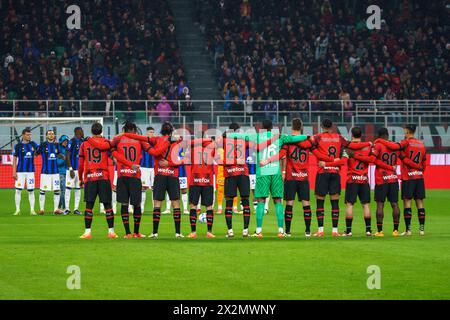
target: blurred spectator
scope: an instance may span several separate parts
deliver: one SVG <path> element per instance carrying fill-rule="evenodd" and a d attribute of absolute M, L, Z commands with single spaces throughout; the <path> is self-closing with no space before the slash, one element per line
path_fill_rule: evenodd
<path fill-rule="evenodd" d="M 167 99 L 164 95 L 161 99 L 161 102 L 158 103 L 156 107 L 156 112 L 159 119 L 161 123 L 168 121 L 170 121 L 172 109 L 170 105 L 167 101 Z"/>

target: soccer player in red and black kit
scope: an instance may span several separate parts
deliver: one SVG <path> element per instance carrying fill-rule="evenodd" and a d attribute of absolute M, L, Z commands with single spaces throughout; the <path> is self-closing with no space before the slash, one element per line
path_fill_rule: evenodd
<path fill-rule="evenodd" d="M 419 234 L 424 236 L 425 214 L 425 210 L 423 202 L 425 195 L 424 172 L 426 168 L 426 149 L 424 143 L 414 137 L 416 126 L 412 124 L 409 124 L 404 127 L 405 139 L 398 143 L 391 142 L 386 140 L 380 140 L 381 143 L 391 149 L 400 151 L 399 157 L 402 162 L 401 170 L 402 188 L 402 197 L 404 204 L 404 216 L 406 231 L 400 235 L 407 236 L 411 235 L 411 231 L 412 199 L 415 199 L 416 205 L 418 211 L 419 227 Z"/>
<path fill-rule="evenodd" d="M 301 142 L 293 144 L 287 144 L 283 146 L 279 153 L 260 163 L 261 166 L 274 161 L 278 161 L 284 158 L 286 159 L 285 169 L 284 198 L 286 202 L 285 211 L 285 233 L 287 237 L 291 237 L 291 224 L 293 216 L 293 207 L 296 194 L 299 199 L 297 200 L 302 202 L 305 226 L 305 236 L 310 237 L 311 214 L 310 199 L 309 168 L 310 151 L 321 161 L 328 161 L 332 162 L 333 158 L 327 156 L 316 149 L 312 150 L 313 144 L 311 140 L 306 140 Z M 292 120 L 292 135 L 301 135 L 303 126 L 301 119 L 297 118 Z"/>
<path fill-rule="evenodd" d="M 85 233 L 79 238 L 86 239 L 91 238 L 91 226 L 93 215 L 93 207 L 98 195 L 99 201 L 104 205 L 105 209 L 108 226 L 108 238 L 116 238 L 118 237 L 114 231 L 114 217 L 111 204 L 111 194 L 112 194 L 108 168 L 108 152 L 100 150 L 91 144 L 91 142 L 98 141 L 108 143 L 108 140 L 102 137 L 102 125 L 99 123 L 94 123 L 91 128 L 92 137 L 82 143 L 79 150 L 79 163 L 78 170 L 80 186 L 84 186 L 84 198 L 86 205 L 84 217 L 85 225 Z"/>
<path fill-rule="evenodd" d="M 178 158 L 180 147 L 180 140 L 171 137 L 174 130 L 173 126 L 169 122 L 165 122 L 161 127 L 161 136 L 150 138 L 149 137 L 126 133 L 125 136 L 150 143 L 164 143 L 164 151 L 155 156 L 155 175 L 153 193 L 153 232 L 148 237 L 157 239 L 161 212 L 161 204 L 165 199 L 166 192 L 168 193 L 172 205 L 175 228 L 175 238 L 181 238 L 185 237 L 181 233 L 181 221 L 180 198 L 180 186 L 178 176 L 178 172 L 181 162 Z"/>
<path fill-rule="evenodd" d="M 189 177 L 189 190 L 190 218 L 191 232 L 188 236 L 188 238 L 197 238 L 196 226 L 197 218 L 197 207 L 200 200 L 202 205 L 206 206 L 207 230 L 206 238 L 215 238 L 215 236 L 212 232 L 213 221 L 214 217 L 213 209 L 214 195 L 214 160 L 216 160 L 216 147 L 212 140 L 196 139 L 191 141 L 190 142 L 190 146 L 186 153 L 185 160 L 190 159 L 191 169 Z"/>
<path fill-rule="evenodd" d="M 141 156 L 143 150 L 154 156 L 161 154 L 167 148 L 167 144 L 162 143 L 153 145 L 153 149 L 148 143 L 130 138 L 126 134 L 136 134 L 137 128 L 134 123 L 127 121 L 124 125 L 122 130 L 124 134 L 116 136 L 109 144 L 93 142 L 96 146 L 102 150 L 107 150 L 111 148 L 113 157 L 117 160 L 117 168 L 118 176 L 116 189 L 117 191 L 117 201 L 121 203 L 121 213 L 122 219 L 126 233 L 124 237 L 128 239 L 133 238 L 139 238 L 146 237 L 139 232 L 142 213 L 141 202 L 141 190 L 142 188 L 140 176 L 140 169 L 139 165 Z M 134 233 L 131 234 L 129 223 L 129 205 L 133 206 Z"/>
<path fill-rule="evenodd" d="M 330 163 L 325 163 L 326 166 L 347 164 L 347 177 L 345 197 L 346 209 L 346 231 L 341 235 L 346 236 L 352 236 L 353 208 L 358 198 L 362 204 L 366 235 L 372 236 L 371 225 L 370 198 L 370 188 L 368 176 L 369 163 L 377 163 L 378 165 L 387 169 L 392 169 L 392 167 L 387 165 L 382 162 L 378 163 L 375 156 L 372 154 L 371 147 L 366 147 L 356 151 L 348 149 L 346 152 L 347 156 L 343 156 L 338 162 Z M 352 138 L 352 142 L 358 143 L 361 142 L 362 130 L 358 126 L 351 129 Z"/>
<path fill-rule="evenodd" d="M 378 164 L 376 164 L 375 175 L 375 192 L 374 197 L 377 204 L 376 214 L 377 224 L 377 231 L 374 236 L 380 237 L 384 236 L 383 230 L 384 204 L 387 198 L 390 203 L 392 208 L 393 224 L 393 236 L 397 237 L 399 234 L 398 230 L 400 214 L 398 204 L 398 193 L 399 189 L 398 178 L 396 171 L 398 156 L 398 152 L 387 147 L 382 142 L 390 137 L 387 128 L 380 128 L 378 131 L 378 139 L 375 140 L 375 144 L 372 150 L 373 154 L 378 158 L 376 159 L 393 168 L 390 169 L 384 168 Z"/>
<path fill-rule="evenodd" d="M 313 235 L 317 237 L 324 237 L 323 223 L 324 217 L 324 199 L 328 193 L 330 196 L 332 211 L 332 236 L 341 236 L 338 232 L 339 208 L 339 197 L 341 189 L 340 174 L 340 165 L 336 164 L 323 166 L 324 163 L 319 161 L 318 171 L 316 176 L 315 189 L 317 208 L 318 231 Z M 332 131 L 333 122 L 328 119 L 324 119 L 321 124 L 323 132 L 316 134 L 313 138 L 314 144 L 313 149 L 317 148 L 321 153 L 326 154 L 333 159 L 340 159 L 344 150 L 342 148 L 348 148 L 354 150 L 360 149 L 371 145 L 371 142 L 349 142 L 339 134 Z"/>

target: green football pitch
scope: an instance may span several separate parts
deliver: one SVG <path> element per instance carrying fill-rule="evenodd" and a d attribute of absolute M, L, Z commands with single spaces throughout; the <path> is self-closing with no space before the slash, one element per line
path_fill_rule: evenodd
<path fill-rule="evenodd" d="M 326 207 L 326 236 L 321 239 L 303 237 L 304 225 L 300 205 L 296 204 L 291 238 L 278 239 L 273 206 L 264 221 L 264 239 L 241 238 L 243 219 L 241 215 L 234 215 L 235 239 L 225 239 L 225 219 L 223 215 L 216 215 L 214 225 L 215 239 L 205 239 L 206 224 L 198 224 L 199 239 L 175 239 L 172 215 L 161 216 L 160 239 L 106 239 L 107 228 L 105 218 L 97 212 L 93 221 L 93 239 L 83 240 L 78 238 L 84 230 L 83 216 L 29 215 L 27 195 L 23 194 L 22 216 L 14 216 L 14 190 L 0 190 L 0 197 L 3 203 L 0 208 L 0 299 L 450 299 L 450 190 L 429 190 L 426 202 L 427 216 L 425 237 L 418 236 L 417 211 L 413 209 L 413 236 L 393 238 L 391 212 L 388 207 L 385 216 L 385 238 L 365 237 L 361 208 L 357 205 L 352 238 L 331 238 L 331 223 L 329 200 Z M 69 277 L 68 266 L 79 266 L 81 289 L 69 290 L 66 283 Z M 379 266 L 380 289 L 368 289 L 368 266 Z M 147 235 L 151 230 L 151 203 L 147 203 L 141 231 Z M 189 231 L 188 216 L 182 215 L 182 231 L 186 236 Z M 116 231 L 122 237 L 123 229 L 120 216 L 116 216 Z M 341 200 L 340 232 L 344 227 L 344 205 Z M 47 196 L 47 206 L 50 213 L 52 200 Z M 252 211 L 251 232 L 255 226 L 255 218 Z M 317 226 L 314 217 L 311 225 Z M 401 231 L 405 225 L 401 219 Z"/>

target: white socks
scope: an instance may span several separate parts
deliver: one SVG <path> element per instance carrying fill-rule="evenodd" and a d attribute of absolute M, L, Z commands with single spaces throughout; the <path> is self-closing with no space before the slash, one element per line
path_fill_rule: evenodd
<path fill-rule="evenodd" d="M 142 213 L 143 213 L 145 209 L 146 195 L 146 191 L 148 190 L 142 190 L 142 194 L 141 207 Z"/>
<path fill-rule="evenodd" d="M 39 202 L 40 210 L 44 210 L 45 204 L 45 191 L 41 191 L 39 195 Z"/>
<path fill-rule="evenodd" d="M 30 211 L 33 212 L 34 212 L 35 208 L 35 199 L 34 190 L 29 190 L 28 193 L 29 200 L 30 206 Z"/>
<path fill-rule="evenodd" d="M 112 196 L 112 206 L 114 214 L 116 212 L 117 202 L 117 195 L 116 191 L 113 191 Z"/>
<path fill-rule="evenodd" d="M 257 227 L 256 229 L 256 233 L 259 234 L 262 232 L 262 228 L 261 227 Z"/>
<path fill-rule="evenodd" d="M 183 207 L 184 211 L 188 211 L 189 210 L 188 203 L 188 194 L 186 193 L 182 193 L 181 196 Z"/>
<path fill-rule="evenodd" d="M 81 197 L 81 189 L 77 188 L 76 188 L 74 192 L 75 201 L 74 206 L 74 210 L 78 210 L 79 208 L 80 201 Z"/>
<path fill-rule="evenodd" d="M 171 202 L 168 194 L 166 194 L 166 211 L 170 211 L 171 209 Z"/>
<path fill-rule="evenodd" d="M 55 212 L 58 208 L 60 200 L 60 194 L 58 190 L 57 194 L 55 191 L 54 194 L 54 210 Z"/>
<path fill-rule="evenodd" d="M 72 189 L 66 188 L 65 197 L 65 208 L 66 210 L 70 210 L 70 203 L 71 193 Z"/>
<path fill-rule="evenodd" d="M 21 195 L 22 190 L 16 189 L 15 195 L 15 199 L 16 211 L 20 211 Z"/>

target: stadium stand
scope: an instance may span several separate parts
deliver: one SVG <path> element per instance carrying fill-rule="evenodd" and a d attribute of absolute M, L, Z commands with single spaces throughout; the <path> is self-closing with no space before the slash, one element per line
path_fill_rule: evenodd
<path fill-rule="evenodd" d="M 446 1 L 376 1 L 382 9 L 381 30 L 368 30 L 366 26 L 366 9 L 372 2 L 351 0 L 336 1 L 320 0 L 301 1 L 285 0 L 196 0 L 196 15 L 208 39 L 208 49 L 216 67 L 217 79 L 225 100 L 224 109 L 242 108 L 245 100 L 309 99 L 314 100 L 398 100 L 405 99 L 420 100 L 447 99 L 450 81 L 448 33 L 450 29 Z M 279 106 L 286 111 L 304 109 L 305 105 L 290 102 Z M 257 104 L 257 110 L 271 110 L 267 103 Z M 350 101 L 347 108 L 352 108 Z"/>
<path fill-rule="evenodd" d="M 66 27 L 67 14 L 64 9 L 73 3 L 69 1 L 19 1 L 0 1 L 1 38 L 0 45 L 1 69 L 0 84 L 1 110 L 7 110 L 13 106 L 5 103 L 5 99 L 100 100 L 124 100 L 133 99 L 158 100 L 164 96 L 171 100 L 178 99 L 183 94 L 183 89 L 186 85 L 184 71 L 175 35 L 175 28 L 171 11 L 166 0 L 138 1 L 127 0 L 119 1 L 77 1 L 82 13 L 82 29 L 70 31 Z M 69 116 L 77 110 L 77 104 L 68 102 L 59 103 L 53 115 L 60 116 Z M 26 111 L 45 111 L 45 103 L 26 103 Z M 92 111 L 105 111 L 105 103 L 100 104 L 90 104 Z M 129 104 L 123 104 L 122 109 L 127 110 L 139 108 Z M 22 107 L 18 104 L 16 110 Z"/>

